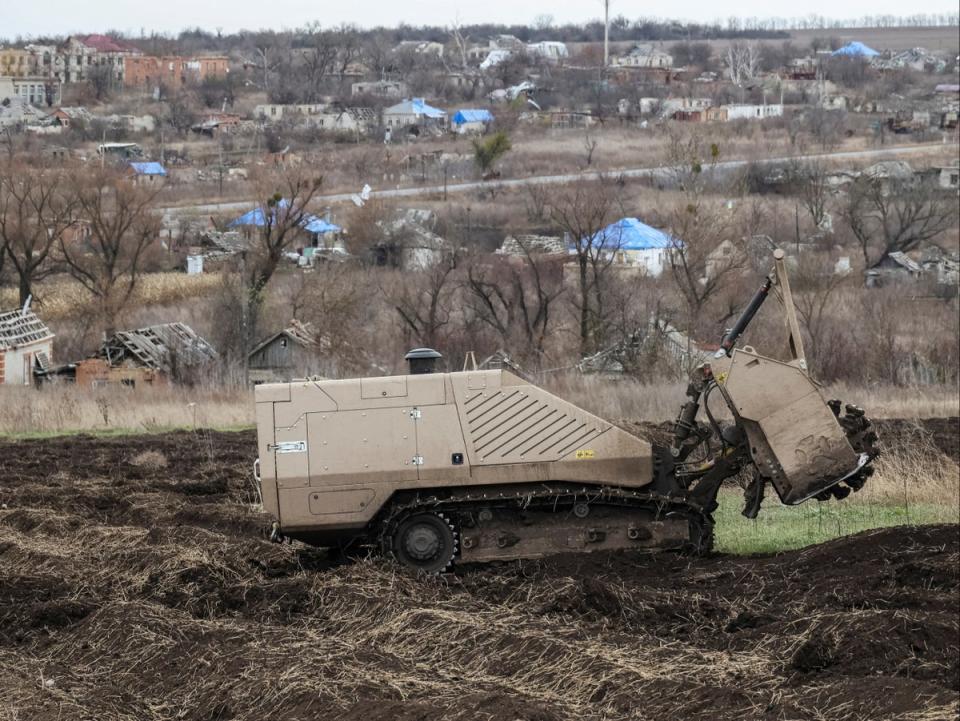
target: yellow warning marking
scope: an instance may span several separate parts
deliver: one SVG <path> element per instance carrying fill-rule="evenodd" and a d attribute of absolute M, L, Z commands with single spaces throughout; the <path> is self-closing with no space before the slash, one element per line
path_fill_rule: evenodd
<path fill-rule="evenodd" d="M 595 457 L 595 451 L 588 449 L 582 449 L 576 451 L 575 457 L 578 459 L 591 459 Z"/>

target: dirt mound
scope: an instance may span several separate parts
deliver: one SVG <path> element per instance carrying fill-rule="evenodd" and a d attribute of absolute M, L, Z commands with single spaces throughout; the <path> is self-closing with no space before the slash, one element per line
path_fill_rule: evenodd
<path fill-rule="evenodd" d="M 268 521 L 252 512 L 255 495 L 249 479 L 255 446 L 253 433 L 181 433 L 147 437 L 0 442 L 0 623 L 0 696 L 8 716 L 41 720 L 108 718 L 214 720 L 339 718 L 351 721 L 559 721 L 643 718 L 748 719 L 956 718 L 960 656 L 957 598 L 960 593 L 960 527 L 940 526 L 879 530 L 795 552 L 759 557 L 606 554 L 571 556 L 469 569 L 457 575 L 417 579 L 380 560 L 338 564 L 322 550 L 266 543 L 261 534 Z"/>

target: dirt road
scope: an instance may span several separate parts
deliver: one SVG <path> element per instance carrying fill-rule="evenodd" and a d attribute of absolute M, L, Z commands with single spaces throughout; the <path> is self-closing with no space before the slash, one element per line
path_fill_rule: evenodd
<path fill-rule="evenodd" d="M 572 183 L 583 177 L 594 178 L 600 175 L 630 179 L 650 179 L 654 182 L 667 182 L 676 175 L 677 168 L 661 165 L 654 167 L 644 167 L 595 172 L 558 174 L 496 180 L 453 183 L 446 185 L 377 189 L 372 192 L 371 197 L 377 199 L 435 196 L 442 194 L 455 194 L 484 189 L 510 189 L 533 185 L 560 185 Z M 883 160 L 900 156 L 943 152 L 945 147 L 942 143 L 927 143 L 862 150 L 843 151 L 768 158 L 756 161 L 746 160 L 730 160 L 718 162 L 710 169 L 718 178 L 743 168 L 752 162 L 762 165 L 775 165 L 793 160 L 812 160 L 817 159 L 857 161 Z M 247 211 L 255 201 L 196 204 L 159 208 L 158 212 L 169 218 L 185 215 L 205 215 Z M 339 193 L 319 196 L 314 199 L 315 206 L 350 202 L 356 193 Z"/>
<path fill-rule="evenodd" d="M 0 720 L 185 719 L 198 721 L 344 719 L 355 721 L 534 721 L 640 719 L 955 719 L 960 685 L 957 597 L 960 591 L 958 526 L 936 526 L 872 532 L 796 552 L 759 558 L 614 555 L 565 558 L 462 571 L 454 576 L 417 580 L 378 560 L 332 567 L 322 551 L 270 544 L 259 536 L 262 520 L 249 511 L 252 433 L 186 433 L 99 439 L 84 437 L 0 443 Z"/>

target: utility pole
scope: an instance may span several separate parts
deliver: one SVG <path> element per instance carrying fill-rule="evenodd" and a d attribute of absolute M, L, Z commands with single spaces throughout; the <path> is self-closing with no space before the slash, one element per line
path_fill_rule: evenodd
<path fill-rule="evenodd" d="M 218 133 L 218 163 L 219 185 L 219 194 L 222 199 L 224 169 L 222 136 L 216 129 L 213 131 Z"/>
<path fill-rule="evenodd" d="M 609 16 L 610 0 L 604 0 L 605 11 L 604 24 L 604 68 L 609 67 Z"/>

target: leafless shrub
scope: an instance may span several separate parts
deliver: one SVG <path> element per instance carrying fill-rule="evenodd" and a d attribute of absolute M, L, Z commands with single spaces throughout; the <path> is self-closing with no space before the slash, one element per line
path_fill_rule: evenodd
<path fill-rule="evenodd" d="M 149 471 L 155 471 L 167 467 L 168 463 L 167 457 L 161 452 L 154 450 L 147 450 L 139 453 L 130 460 L 131 465 L 145 469 Z"/>

